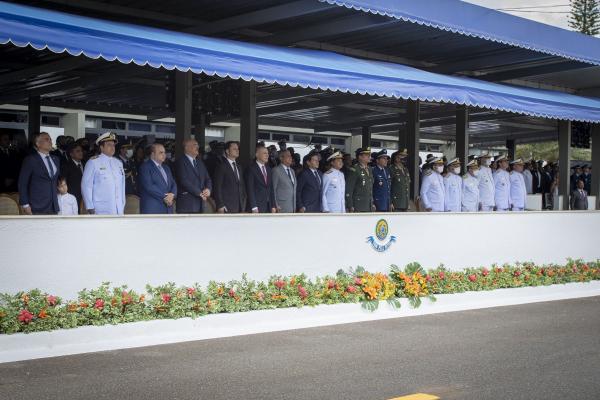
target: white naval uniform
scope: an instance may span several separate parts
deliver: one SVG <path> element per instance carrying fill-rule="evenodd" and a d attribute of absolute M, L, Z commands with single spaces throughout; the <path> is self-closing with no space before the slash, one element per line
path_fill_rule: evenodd
<path fill-rule="evenodd" d="M 344 174 L 334 168 L 332 168 L 323 175 L 322 184 L 322 211 L 330 213 L 343 213 L 346 211 L 345 202 L 345 179 Z"/>
<path fill-rule="evenodd" d="M 445 203 L 445 194 L 444 179 L 441 174 L 432 170 L 428 170 L 424 175 L 420 193 L 421 200 L 425 208 L 430 209 L 435 212 L 443 212 Z"/>
<path fill-rule="evenodd" d="M 508 172 L 504 170 L 498 169 L 494 174 L 495 196 L 495 202 L 497 211 L 504 211 L 509 210 L 511 205 L 510 192 L 510 176 Z"/>
<path fill-rule="evenodd" d="M 482 211 L 492 211 L 495 205 L 495 193 L 494 180 L 491 168 L 481 165 L 480 170 L 478 178 L 479 184 L 479 193 L 480 201 L 482 205 Z"/>
<path fill-rule="evenodd" d="M 480 201 L 479 194 L 479 180 L 475 177 L 468 173 L 463 175 L 462 182 L 462 212 L 475 212 L 479 211 L 479 205 Z"/>
<path fill-rule="evenodd" d="M 512 209 L 514 211 L 522 211 L 525 209 L 527 192 L 523 174 L 513 170 L 510 174 L 510 194 Z"/>
<path fill-rule="evenodd" d="M 120 215 L 124 213 L 125 199 L 125 176 L 122 162 L 116 158 L 102 154 L 96 157 L 93 157 L 86 163 L 81 184 L 82 193 L 86 210 L 94 209 L 96 214 Z"/>
<path fill-rule="evenodd" d="M 444 179 L 445 196 L 444 197 L 445 203 L 444 207 L 444 211 L 449 212 L 461 212 L 462 194 L 462 179 L 460 176 L 453 173 L 449 173 Z"/>

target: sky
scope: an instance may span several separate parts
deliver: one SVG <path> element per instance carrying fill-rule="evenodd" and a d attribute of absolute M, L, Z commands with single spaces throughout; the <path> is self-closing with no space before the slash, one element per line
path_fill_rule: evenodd
<path fill-rule="evenodd" d="M 569 4 L 569 0 L 462 0 L 467 2 L 494 9 L 513 9 L 504 11 L 511 14 L 567 29 L 569 29 L 567 16 L 570 9 Z"/>

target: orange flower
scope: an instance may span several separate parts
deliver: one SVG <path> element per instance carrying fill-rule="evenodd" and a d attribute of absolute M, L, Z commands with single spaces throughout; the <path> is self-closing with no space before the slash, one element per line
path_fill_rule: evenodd
<path fill-rule="evenodd" d="M 290 280 L 290 286 L 295 286 L 296 282 L 296 278 L 297 277 L 293 276 L 292 277 Z"/>
<path fill-rule="evenodd" d="M 217 289 L 217 293 L 219 296 L 224 294 L 224 289 L 222 286 Z"/>
<path fill-rule="evenodd" d="M 77 311 L 78 305 L 74 303 L 69 303 L 67 307 L 67 309 L 69 312 L 73 312 Z"/>
<path fill-rule="evenodd" d="M 80 305 L 81 308 L 87 308 L 88 306 L 88 304 L 84 302 L 81 302 Z"/>
<path fill-rule="evenodd" d="M 48 317 L 47 313 L 45 308 L 41 310 L 38 315 L 39 318 L 44 319 Z"/>
<path fill-rule="evenodd" d="M 141 295 L 139 298 L 139 302 L 141 303 L 145 302 L 145 295 Z"/>
<path fill-rule="evenodd" d="M 30 299 L 29 294 L 28 296 L 25 292 L 21 297 L 21 299 L 25 304 L 26 305 L 28 304 Z"/>

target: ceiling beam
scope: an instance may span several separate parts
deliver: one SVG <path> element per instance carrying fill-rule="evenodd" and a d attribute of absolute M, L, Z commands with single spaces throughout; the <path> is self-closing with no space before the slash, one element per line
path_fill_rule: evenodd
<path fill-rule="evenodd" d="M 323 99 L 315 98 L 310 101 L 305 100 L 287 103 L 286 104 L 260 107 L 256 108 L 259 115 L 269 115 L 294 111 L 307 110 L 323 107 L 329 107 L 369 100 L 369 97 L 357 95 L 339 95 L 335 96 L 331 96 Z"/>
<path fill-rule="evenodd" d="M 574 61 L 566 61 L 549 64 L 525 67 L 523 68 L 511 69 L 477 76 L 477 79 L 488 81 L 504 81 L 508 80 L 541 75 L 566 71 L 570 71 L 592 67 L 588 64 Z"/>
<path fill-rule="evenodd" d="M 298 0 L 296 1 L 250 12 L 199 25 L 184 30 L 185 32 L 203 35 L 207 35 L 260 25 L 276 21 L 307 15 L 338 7 L 324 2 L 318 2 L 311 0 Z"/>
<path fill-rule="evenodd" d="M 62 72 L 71 70 L 94 63 L 97 61 L 83 56 L 78 57 L 68 56 L 68 57 L 55 61 L 43 64 L 20 69 L 18 70 L 0 74 L 0 86 L 8 83 L 12 83 L 31 77 L 38 77 L 45 74 Z"/>
<path fill-rule="evenodd" d="M 333 36 L 351 33 L 398 22 L 379 15 L 361 13 L 321 23 L 305 26 L 299 29 L 287 30 L 281 33 L 276 33 L 265 41 L 271 44 L 284 45 L 296 43 L 301 41 L 312 40 Z"/>
<path fill-rule="evenodd" d="M 102 83 L 119 81 L 123 79 L 139 75 L 139 68 L 134 68 L 130 67 L 122 67 L 93 76 L 68 78 L 61 81 L 31 88 L 26 88 L 17 90 L 0 95 L 0 103 L 18 103 L 32 96 L 41 96 L 49 94 Z"/>
<path fill-rule="evenodd" d="M 158 12 L 152 11 L 142 8 L 135 8 L 123 6 L 112 3 L 108 4 L 104 2 L 100 2 L 91 0 L 43 0 L 44 2 L 98 12 L 121 16 L 138 18 L 155 21 L 163 23 L 171 23 L 186 26 L 196 26 L 200 21 L 196 18 L 171 15 L 163 12 Z"/>

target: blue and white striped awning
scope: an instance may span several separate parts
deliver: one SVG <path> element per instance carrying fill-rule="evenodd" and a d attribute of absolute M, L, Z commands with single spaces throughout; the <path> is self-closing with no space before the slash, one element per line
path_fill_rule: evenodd
<path fill-rule="evenodd" d="M 539 117 L 592 122 L 600 122 L 600 100 L 551 91 L 525 88 L 484 82 L 473 79 L 436 74 L 397 64 L 357 59 L 330 52 L 278 47 L 206 37 L 90 18 L 9 3 L 0 2 L 0 43 L 69 54 L 157 68 L 174 69 L 224 77 L 308 88 L 436 102 L 443 102 L 504 111 Z"/>

